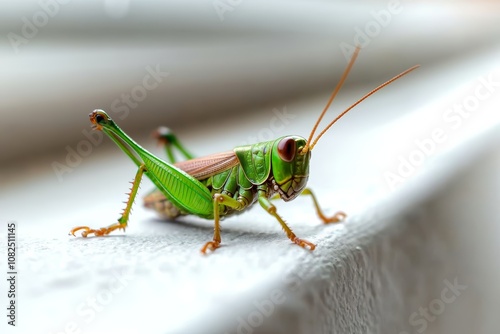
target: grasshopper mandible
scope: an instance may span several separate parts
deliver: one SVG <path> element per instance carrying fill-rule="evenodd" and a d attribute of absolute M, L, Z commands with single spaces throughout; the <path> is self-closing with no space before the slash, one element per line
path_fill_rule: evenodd
<path fill-rule="evenodd" d="M 314 244 L 296 236 L 277 212 L 276 207 L 270 202 L 277 197 L 290 202 L 300 194 L 311 196 L 319 217 L 325 224 L 343 221 L 346 217 L 345 213 L 339 211 L 330 217 L 324 215 L 313 192 L 306 186 L 309 174 L 309 162 L 313 148 L 324 133 L 335 123 L 353 108 L 372 94 L 418 67 L 418 65 L 412 67 L 373 89 L 339 115 L 313 140 L 315 132 L 324 115 L 343 84 L 356 59 L 359 52 L 357 48 L 324 109 L 315 124 L 308 139 L 298 136 L 286 136 L 270 141 L 237 147 L 232 150 L 194 159 L 171 132 L 162 127 L 157 133 L 157 138 L 164 144 L 170 163 L 165 162 L 144 149 L 120 129 L 112 119 L 102 110 L 95 110 L 89 116 L 94 128 L 102 131 L 122 149 L 138 167 L 125 208 L 117 223 L 98 229 L 92 229 L 86 226 L 75 227 L 69 232 L 73 235 L 81 229 L 83 238 L 93 233 L 96 236 L 104 236 L 119 228 L 125 230 L 128 224 L 130 212 L 142 178 L 145 173 L 157 188 L 145 197 L 145 205 L 154 209 L 164 216 L 173 219 L 181 215 L 194 215 L 214 221 L 214 231 L 213 240 L 208 242 L 202 247 L 201 252 L 213 251 L 221 245 L 220 226 L 220 218 L 245 210 L 257 202 L 266 211 L 277 219 L 289 239 L 294 243 L 304 248 L 315 249 Z M 176 148 L 188 160 L 176 163 L 172 148 Z"/>

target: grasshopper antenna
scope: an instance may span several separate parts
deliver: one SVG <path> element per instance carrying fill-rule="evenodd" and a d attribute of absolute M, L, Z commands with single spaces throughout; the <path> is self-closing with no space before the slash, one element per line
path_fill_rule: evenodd
<path fill-rule="evenodd" d="M 313 137 L 313 136 L 319 125 L 322 119 L 329 108 L 334 99 L 343 85 L 358 55 L 360 50 L 360 46 L 357 46 L 352 57 L 351 58 L 348 64 L 342 75 L 340 80 L 331 95 L 326 105 L 315 124 L 312 130 L 304 148 L 302 150 L 302 154 L 304 154 L 313 147 L 309 147 Z"/>
<path fill-rule="evenodd" d="M 356 102 L 343 112 L 334 119 L 316 138 L 312 144 L 310 145 L 309 150 L 312 150 L 318 141 L 322 136 L 325 133 L 330 129 L 330 127 L 351 110 L 367 98 L 384 87 L 414 70 L 421 66 L 420 65 L 416 65 L 406 70 L 380 85 L 366 94 Z"/>

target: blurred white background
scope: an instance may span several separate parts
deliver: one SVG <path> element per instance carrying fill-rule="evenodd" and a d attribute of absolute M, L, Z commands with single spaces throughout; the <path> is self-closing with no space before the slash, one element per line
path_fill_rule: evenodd
<path fill-rule="evenodd" d="M 65 145 L 76 145 L 82 138 L 82 131 L 88 128 L 87 113 L 96 108 L 102 108 L 119 117 L 121 123 L 134 136 L 143 135 L 162 123 L 176 129 L 208 126 L 222 122 L 238 125 L 240 117 L 257 107 L 267 110 L 301 97 L 332 89 L 346 64 L 347 50 L 357 43 L 364 47 L 360 58 L 348 81 L 348 86 L 381 81 L 418 62 L 428 69 L 480 52 L 499 42 L 498 3 L 494 1 L 396 1 L 392 2 L 376 1 L 232 1 L 130 1 L 29 1 L 1 2 L 0 21 L 2 62 L 0 69 L 1 162 L 3 167 L 14 166 L 17 173 L 32 174 L 47 166 L 47 156 L 65 157 Z M 142 97 L 141 87 L 148 67 L 170 74 Z M 428 100 L 441 93 L 433 89 L 425 92 Z M 25 160 L 44 161 L 35 168 Z M 320 110 L 303 110 L 314 115 Z M 378 110 L 377 115 L 390 111 Z"/>
<path fill-rule="evenodd" d="M 409 282 L 405 293 L 380 292 L 393 314 L 382 313 L 376 324 L 383 333 L 411 328 L 406 316 L 438 296 L 444 274 L 451 281 L 460 266 L 471 287 L 481 282 L 482 294 L 464 296 L 463 311 L 448 311 L 427 333 L 467 332 L 494 329 L 498 292 L 472 274 L 493 275 L 483 249 L 494 255 L 495 249 L 494 206 L 496 187 L 483 196 L 482 189 L 474 189 L 479 206 L 467 196 L 472 186 L 453 181 L 449 197 L 438 195 L 437 186 L 458 176 L 459 169 L 474 162 L 484 152 L 498 150 L 498 138 L 490 134 L 498 119 L 493 98 L 453 138 L 428 159 L 440 168 L 420 167 L 423 178 L 416 181 L 393 205 L 380 205 L 383 196 L 394 194 L 383 173 L 395 167 L 399 155 L 413 149 L 414 138 L 427 136 L 453 102 L 473 94 L 475 79 L 495 73 L 497 80 L 500 42 L 500 1 L 245 1 L 241 0 L 117 1 L 24 0 L 0 4 L 0 222 L 18 221 L 23 279 L 19 284 L 23 332 L 69 333 L 68 324 L 75 322 L 82 334 L 147 329 L 152 333 L 202 328 L 201 323 L 211 319 L 216 329 L 228 330 L 235 320 L 228 315 L 244 309 L 276 283 L 286 269 L 309 268 L 314 277 L 314 263 L 336 269 L 337 260 L 349 262 L 352 248 L 366 246 L 366 263 L 380 265 L 380 271 L 394 274 L 394 281 Z M 313 158 L 310 182 L 329 210 L 342 209 L 355 216 L 354 231 L 341 227 L 319 227 L 308 201 L 279 209 L 296 230 L 322 244 L 313 258 L 289 246 L 276 223 L 260 211 L 238 217 L 222 231 L 225 246 L 216 257 L 200 258 L 197 249 L 211 236 L 212 223 L 161 224 L 137 201 L 126 238 L 68 239 L 65 232 L 75 225 L 105 226 L 115 220 L 136 167 L 107 139 L 90 132 L 88 113 L 99 107 L 107 111 L 123 129 L 145 147 L 163 157 L 149 133 L 161 124 L 172 128 L 196 155 L 209 154 L 243 144 L 288 134 L 307 135 L 341 74 L 356 43 L 363 49 L 327 120 L 375 86 L 418 62 L 423 67 L 378 93 L 333 128 L 318 145 Z M 388 218 L 366 228 L 374 239 L 366 242 L 362 215 L 366 207 L 383 207 L 380 217 L 433 196 L 440 198 L 429 223 L 399 224 Z M 135 281 L 89 324 L 75 311 L 84 300 L 95 295 L 121 268 L 133 269 Z M 469 239 L 470 226 L 450 209 L 459 204 L 466 212 L 488 212 L 479 222 L 489 221 Z M 392 242 L 389 246 L 376 244 L 377 235 L 390 235 L 396 225 L 418 236 Z M 360 298 L 380 288 L 360 269 L 364 290 L 346 289 Z M 410 248 L 418 263 L 385 262 L 385 256 L 401 256 Z M 370 315 L 374 304 L 368 301 L 344 309 Z M 478 252 L 464 257 L 468 262 L 455 267 L 456 255 L 472 248 Z M 480 185 L 489 184 L 475 173 L 465 179 Z M 474 145 L 464 145 L 476 137 L 493 139 Z M 473 305 L 480 306 L 470 322 L 464 315 L 472 313 Z M 453 159 L 441 154 L 458 146 Z M 371 244 L 384 249 L 374 255 L 370 251 Z M 140 196 L 148 190 L 151 184 L 145 179 Z M 482 237 L 492 235 L 487 247 L 481 244 Z M 158 255 L 171 266 L 163 271 Z M 0 244 L 3 253 L 5 239 L 2 228 Z M 331 288 L 351 301 L 350 294 Z M 350 242 L 341 243 L 335 236 L 347 237 Z M 145 253 L 153 265 L 140 261 Z M 493 152 L 487 167 L 497 161 Z M 401 319 L 402 327 L 390 327 Z M 480 304 L 489 293 L 488 304 Z M 144 302 L 150 309 L 138 308 Z"/>

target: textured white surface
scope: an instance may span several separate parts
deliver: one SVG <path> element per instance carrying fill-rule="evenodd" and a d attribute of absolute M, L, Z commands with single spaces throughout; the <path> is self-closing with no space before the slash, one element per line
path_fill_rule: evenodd
<path fill-rule="evenodd" d="M 494 202 L 498 199 L 498 154 L 485 161 L 476 172 L 471 169 L 484 153 L 498 148 L 499 92 L 482 103 L 476 114 L 455 131 L 445 127 L 441 118 L 447 107 L 474 92 L 477 76 L 493 74 L 497 81 L 500 77 L 496 62 L 499 52 L 461 64 L 471 69 L 452 82 L 454 69 L 451 65 L 437 73 L 422 72 L 420 82 L 449 89 L 449 96 L 424 104 L 413 101 L 402 103 L 411 93 L 419 94 L 411 78 L 385 90 L 347 118 L 318 145 L 313 157 L 310 185 L 318 193 L 322 206 L 330 212 L 343 208 L 350 216 L 346 223 L 322 227 L 308 198 L 301 198 L 289 204 L 279 204 L 278 209 L 298 235 L 318 244 L 317 250 L 311 253 L 291 244 L 273 219 L 257 208 L 243 215 L 224 221 L 222 235 L 224 246 L 209 256 L 200 256 L 199 247 L 211 238 L 211 222 L 188 218 L 176 223 L 163 223 L 137 204 L 128 231 L 103 238 L 72 238 L 65 235 L 66 230 L 76 225 L 102 226 L 113 222 L 121 208 L 122 193 L 134 174 L 134 166 L 115 149 L 109 153 L 97 150 L 59 184 L 51 176 L 23 183 L 10 180 L 0 198 L 2 220 L 16 220 L 19 226 L 19 333 L 236 333 L 241 319 L 258 321 L 257 307 L 273 297 L 279 301 L 262 325 L 239 332 L 251 333 L 414 333 L 419 328 L 407 321 L 411 314 L 440 296 L 444 280 L 465 282 L 469 287 L 455 303 L 447 305 L 444 313 L 429 324 L 428 333 L 492 333 L 498 327 L 495 274 L 485 255 L 497 253 L 498 231 L 498 209 Z M 406 154 L 414 149 L 414 139 L 426 136 L 439 123 L 450 137 L 403 186 L 392 191 L 384 180 L 384 172 L 396 166 L 398 154 Z M 285 131 L 307 134 L 315 113 L 301 114 L 301 110 L 321 110 L 325 97 L 287 104 L 287 110 L 298 116 Z M 222 129 L 213 128 L 186 134 L 188 144 L 206 152 L 227 149 L 221 137 L 207 141 L 209 130 L 220 134 Z M 381 108 L 414 111 L 392 123 L 367 111 Z M 250 132 L 255 125 L 249 117 L 239 129 Z M 5 230 L 0 230 L 0 248 L 5 249 Z M 344 105 L 349 95 L 360 95 L 357 90 L 340 99 L 337 105 Z M 1 322 L 2 333 L 16 333 Z M 487 228 L 490 242 L 481 242 Z M 490 185 L 489 195 L 481 185 Z M 150 183 L 145 182 L 142 189 L 148 190 Z M 229 130 L 225 136 L 233 138 Z"/>

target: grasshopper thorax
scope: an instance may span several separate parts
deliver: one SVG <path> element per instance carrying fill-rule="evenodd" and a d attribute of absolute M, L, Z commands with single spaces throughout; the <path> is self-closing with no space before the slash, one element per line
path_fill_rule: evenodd
<path fill-rule="evenodd" d="M 302 151 L 306 144 L 306 139 L 299 136 L 287 136 L 277 139 L 274 143 L 272 149 L 271 169 L 272 177 L 272 186 L 275 191 L 279 193 L 281 198 L 285 201 L 290 201 L 299 195 L 306 186 L 309 174 L 309 163 L 311 155 L 311 150 L 304 153 Z"/>

